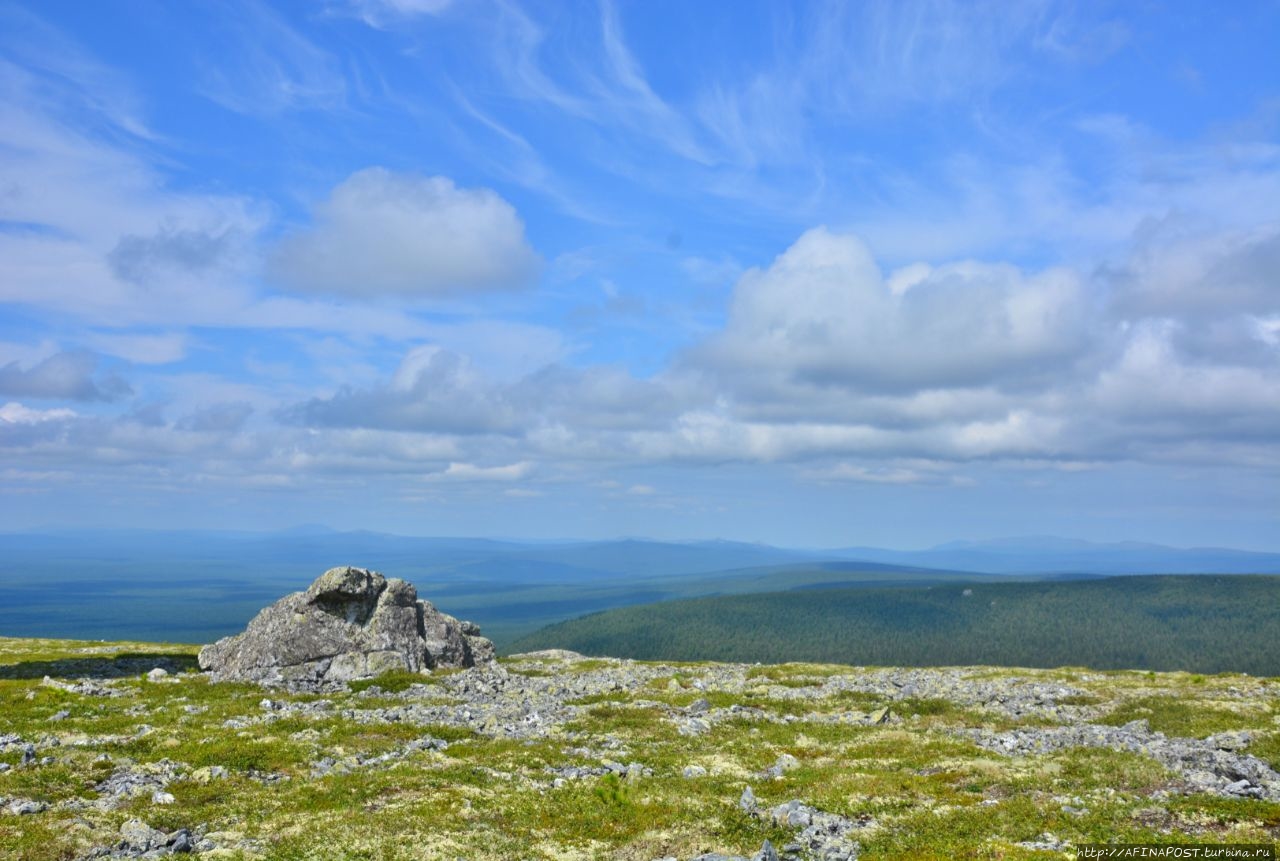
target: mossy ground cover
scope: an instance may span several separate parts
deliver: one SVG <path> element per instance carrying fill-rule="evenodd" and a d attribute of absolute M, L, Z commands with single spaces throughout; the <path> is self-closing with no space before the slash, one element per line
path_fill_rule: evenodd
<path fill-rule="evenodd" d="M 455 725 L 378 718 L 392 706 L 457 702 L 440 677 L 390 676 L 331 694 L 290 694 L 249 685 L 211 683 L 191 667 L 195 647 L 0 639 L 0 737 L 21 737 L 1 750 L 0 858 L 69 861 L 117 841 L 121 824 L 135 816 L 160 830 L 194 829 L 216 836 L 216 858 L 429 860 L 436 859 L 687 859 L 703 852 L 753 854 L 766 838 L 783 847 L 795 832 L 739 810 L 738 798 L 749 784 L 764 807 L 795 800 L 858 822 L 862 859 L 1074 858 L 1074 851 L 1029 848 L 1047 832 L 1064 842 L 1269 842 L 1280 838 L 1280 803 L 1177 792 L 1178 776 L 1142 754 L 1074 747 L 1041 756 L 1005 757 L 980 748 L 957 730 L 1045 725 L 1044 715 L 1013 716 L 932 696 L 899 698 L 823 685 L 862 672 L 849 666 L 796 664 L 742 668 L 734 684 L 716 685 L 717 667 L 700 664 L 665 664 L 632 685 L 576 698 L 571 717 L 532 737 L 496 737 Z M 972 679 L 1018 678 L 1071 685 L 1071 702 L 1097 710 L 1099 723 L 1120 724 L 1144 717 L 1157 732 L 1195 738 L 1243 729 L 1251 734 L 1248 751 L 1275 764 L 1280 757 L 1280 681 L 1237 676 L 985 668 L 972 671 Z M 157 803 L 149 792 L 106 805 L 96 787 L 118 772 L 169 768 L 172 803 Z M 621 666 L 611 661 L 549 663 L 507 659 L 503 664 L 515 676 L 566 681 Z M 681 732 L 681 720 L 693 707 L 715 711 L 748 708 L 715 718 L 703 732 Z M 573 769 L 600 771 L 605 760 L 643 764 L 643 773 L 556 777 Z M 869 725 L 833 719 L 846 712 L 870 712 L 886 705 L 893 719 Z M 18 816 L 6 808 L 19 799 L 47 804 L 42 812 Z M 175 669 L 169 680 L 148 681 L 146 671 L 166 659 Z M 316 764 L 326 757 L 358 765 L 321 774 Z M 24 765 L 23 744 L 37 745 L 37 763 Z M 448 742 L 434 749 L 412 746 L 424 737 Z"/>

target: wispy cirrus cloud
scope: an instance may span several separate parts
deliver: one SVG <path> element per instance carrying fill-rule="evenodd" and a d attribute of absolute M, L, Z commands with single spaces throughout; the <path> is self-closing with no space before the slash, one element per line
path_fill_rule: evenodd
<path fill-rule="evenodd" d="M 201 94 L 228 110 L 249 115 L 269 116 L 296 110 L 336 110 L 347 104 L 348 84 L 340 60 L 302 33 L 269 5 L 248 0 L 234 0 L 234 14 L 217 16 L 207 22 L 211 28 L 195 59 L 200 72 L 198 89 Z"/>

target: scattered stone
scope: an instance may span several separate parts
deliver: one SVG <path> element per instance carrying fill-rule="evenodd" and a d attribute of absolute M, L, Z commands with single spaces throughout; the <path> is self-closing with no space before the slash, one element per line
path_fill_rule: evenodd
<path fill-rule="evenodd" d="M 85 678 L 74 682 L 68 682 L 45 675 L 41 682 L 41 686 L 52 687 L 82 696 L 107 697 L 117 697 L 124 696 L 125 692 L 116 687 L 114 683 Z"/>
<path fill-rule="evenodd" d="M 200 784 L 206 784 L 216 780 L 224 779 L 228 777 L 228 771 L 224 766 L 215 765 L 202 767 L 197 769 L 191 773 L 190 778 L 193 781 Z"/>
<path fill-rule="evenodd" d="M 762 845 L 761 850 L 753 857 L 752 861 L 780 861 L 778 853 L 770 841 L 767 838 Z"/>
<path fill-rule="evenodd" d="M 564 649 L 547 649 L 513 655 L 510 657 L 515 660 L 544 661 L 566 661 L 573 662 L 587 660 L 587 657 L 578 652 Z"/>
<path fill-rule="evenodd" d="M 190 833 L 187 829 L 182 829 L 165 838 L 171 852 L 175 854 L 181 854 L 193 852 L 195 846 Z"/>
<path fill-rule="evenodd" d="M 1189 791 L 1241 796 L 1280 801 L 1280 775 L 1265 762 L 1253 756 L 1222 749 L 1217 735 L 1208 739 L 1170 738 L 1161 733 L 1151 732 L 1147 720 L 1137 720 L 1118 727 L 1093 724 L 1038 728 L 1022 728 L 1001 732 L 979 729 L 957 730 L 956 735 L 970 738 L 979 746 L 1007 756 L 1038 755 L 1074 747 L 1102 748 L 1139 753 L 1153 758 L 1182 777 Z"/>
<path fill-rule="evenodd" d="M 114 809 L 137 797 L 150 797 L 154 803 L 172 803 L 155 800 L 157 796 L 169 794 L 165 790 L 169 783 L 183 776 L 186 767 L 165 758 L 155 763 L 140 764 L 130 767 L 121 767 L 94 787 L 99 794 L 98 805 L 105 809 Z"/>
<path fill-rule="evenodd" d="M 683 770 L 683 777 L 691 779 L 705 776 L 708 770 L 704 767 L 699 765 L 688 765 Z"/>
<path fill-rule="evenodd" d="M 151 682 L 160 682 L 168 678 L 169 674 L 168 671 L 160 667 L 156 667 L 149 671 L 146 675 L 147 680 Z"/>
<path fill-rule="evenodd" d="M 70 711 L 64 709 L 56 712 L 47 719 L 52 722 L 62 721 L 70 717 Z"/>
<path fill-rule="evenodd" d="M 857 821 L 814 808 L 797 799 L 766 809 L 754 808 L 749 812 L 778 826 L 800 829 L 793 844 L 788 844 L 787 853 L 799 852 L 809 853 L 806 857 L 820 858 L 824 861 L 856 861 L 860 851 L 860 845 L 855 836 L 855 832 L 870 827 L 874 822 L 869 818 Z"/>
<path fill-rule="evenodd" d="M 799 766 L 799 761 L 791 754 L 784 753 L 779 755 L 774 765 L 766 770 L 765 776 L 769 777 L 780 778 L 783 774 L 796 768 Z"/>
<path fill-rule="evenodd" d="M 1051 851 L 1055 852 L 1069 849 L 1072 844 L 1068 841 L 1063 841 L 1050 832 L 1046 832 L 1041 835 L 1039 840 L 1033 841 L 1026 841 L 1018 843 L 1018 846 L 1032 850 Z"/>
<path fill-rule="evenodd" d="M 144 853 L 164 847 L 166 843 L 166 834 L 156 829 L 152 828 L 140 819 L 134 818 L 123 823 L 119 830 L 122 845 L 118 848 L 133 850 L 139 853 Z"/>
<path fill-rule="evenodd" d="M 479 635 L 477 627 L 440 612 L 429 602 L 419 600 L 413 584 L 361 568 L 341 567 L 324 572 L 306 591 L 291 594 L 259 612 L 244 632 L 203 648 L 199 654 L 200 667 L 211 672 L 213 680 L 255 681 L 266 685 L 340 683 L 376 676 L 389 670 L 427 671 L 434 668 L 470 667 L 489 663 L 496 657 L 492 643 Z"/>
<path fill-rule="evenodd" d="M 1252 741 L 1252 734 L 1247 731 L 1223 732 L 1210 737 L 1206 741 L 1217 749 L 1234 752 L 1246 749 Z"/>
<path fill-rule="evenodd" d="M 44 802 L 31 800 L 15 800 L 10 803 L 8 807 L 9 812 L 15 815 L 31 815 L 41 813 L 48 809 L 48 805 Z"/>

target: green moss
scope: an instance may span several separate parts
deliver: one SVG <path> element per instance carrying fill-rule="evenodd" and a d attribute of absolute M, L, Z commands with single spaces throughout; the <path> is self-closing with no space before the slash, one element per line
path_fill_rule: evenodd
<path fill-rule="evenodd" d="M 1202 738 L 1220 732 L 1268 725 L 1271 717 L 1266 710 L 1258 707 L 1240 710 L 1212 704 L 1199 699 L 1185 696 L 1153 695 L 1130 700 L 1098 719 L 1099 723 L 1117 726 L 1139 719 L 1148 719 L 1152 730 L 1172 736 Z"/>
<path fill-rule="evenodd" d="M 389 671 L 371 679 L 357 680 L 348 683 L 349 689 L 353 692 L 363 692 L 376 686 L 386 693 L 400 693 L 415 685 L 423 685 L 436 683 L 438 679 L 426 674 L 401 669 Z"/>
<path fill-rule="evenodd" d="M 18 817 L 2 816 L 0 820 L 0 844 L 2 857 L 32 861 L 72 861 L 79 856 L 85 847 L 81 842 L 84 836 L 70 832 L 62 823 L 53 821 L 41 821 L 39 817 L 28 816 Z"/>
<path fill-rule="evenodd" d="M 1248 747 L 1248 752 L 1268 763 L 1273 770 L 1280 771 L 1280 730 L 1256 733 Z"/>

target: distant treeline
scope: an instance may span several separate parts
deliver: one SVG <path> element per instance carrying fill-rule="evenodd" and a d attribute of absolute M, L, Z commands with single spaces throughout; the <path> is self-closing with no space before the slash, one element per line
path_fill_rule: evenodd
<path fill-rule="evenodd" d="M 795 591 L 700 598 L 610 610 L 549 626 L 510 645 L 508 653 L 561 647 L 589 654 L 659 660 L 713 660 L 768 663 L 806 661 L 866 665 L 992 665 L 1036 667 L 1085 666 L 1097 669 L 1183 670 L 1204 673 L 1231 671 L 1280 676 L 1280 576 L 1137 576 L 1066 582 L 985 583 Z"/>

